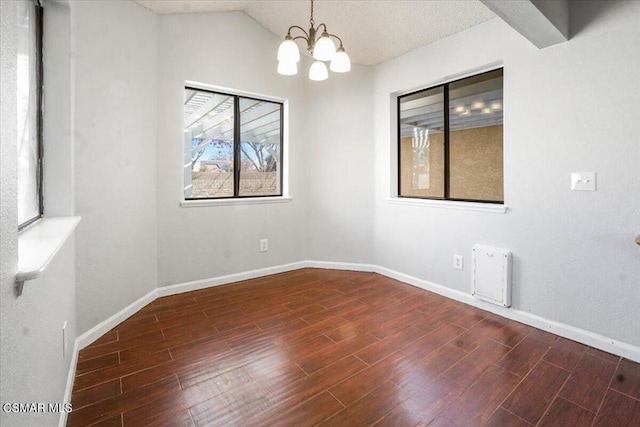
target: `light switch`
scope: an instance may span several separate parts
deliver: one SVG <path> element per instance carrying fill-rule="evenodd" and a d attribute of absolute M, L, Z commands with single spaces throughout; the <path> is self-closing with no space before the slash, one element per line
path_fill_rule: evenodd
<path fill-rule="evenodd" d="M 571 191 L 596 191 L 596 172 L 579 172 L 575 173 L 571 173 Z"/>

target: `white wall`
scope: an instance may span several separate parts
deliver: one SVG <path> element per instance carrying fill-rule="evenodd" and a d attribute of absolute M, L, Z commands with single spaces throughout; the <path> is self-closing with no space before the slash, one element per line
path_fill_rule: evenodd
<path fill-rule="evenodd" d="M 63 83 L 75 94 L 70 100 L 72 126 L 62 122 L 53 139 L 61 142 L 61 152 L 75 151 L 54 161 L 62 166 L 51 190 L 61 196 L 51 209 L 83 216 L 74 245 L 69 241 L 43 278 L 26 284 L 22 298 L 13 297 L 13 281 L 17 263 L 15 137 L 15 76 L 14 4 L 1 1 L 2 22 L 1 267 L 2 401 L 61 401 L 69 359 L 61 358 L 61 321 L 69 320 L 71 337 L 75 337 L 74 269 L 77 273 L 77 330 L 83 333 L 157 287 L 306 260 L 373 263 L 454 289 L 469 293 L 471 246 L 480 242 L 510 249 L 515 253 L 513 307 L 640 347 L 640 256 L 632 238 L 640 232 L 639 104 L 638 2 L 582 2 L 571 18 L 575 34 L 570 42 L 539 51 L 498 18 L 373 68 L 356 66 L 352 72 L 319 84 L 307 81 L 305 64 L 296 78 L 277 76 L 273 57 L 280 40 L 241 12 L 157 17 L 131 1 L 71 2 L 75 67 Z M 389 204 L 395 147 L 391 93 L 424 87 L 499 62 L 505 66 L 505 198 L 510 211 L 500 214 Z M 182 92 L 185 79 L 288 99 L 290 112 L 289 143 L 291 203 L 182 208 Z M 576 171 L 597 171 L 597 193 L 569 192 L 569 173 Z M 51 425 L 57 417 L 15 419 L 3 413 L 2 424 Z M 462 273 L 451 269 L 453 253 L 465 255 L 466 267 Z M 269 238 L 270 251 L 259 254 L 258 239 Z M 74 129 L 67 141 L 63 129 Z"/>
<path fill-rule="evenodd" d="M 575 34 L 570 41 L 540 51 L 497 18 L 381 65 L 375 68 L 375 223 L 376 263 L 459 291 L 470 292 L 470 266 L 472 245 L 479 243 L 510 249 L 514 253 L 513 308 L 609 337 L 640 347 L 640 250 L 632 240 L 640 231 L 640 173 L 638 169 L 640 124 L 640 50 L 636 49 L 640 34 L 640 2 L 580 2 L 571 19 Z M 391 93 L 424 87 L 495 63 L 504 63 L 505 202 L 509 209 L 506 215 L 418 206 L 401 206 L 385 201 L 391 193 L 396 131 L 390 125 Z M 570 192 L 569 187 L 570 172 L 597 171 L 597 192 Z M 463 254 L 466 264 L 464 272 L 452 270 L 452 254 Z"/>
<path fill-rule="evenodd" d="M 308 205 L 309 259 L 316 261 L 359 263 L 371 263 L 374 254 L 373 233 L 373 194 L 374 171 L 372 167 L 374 156 L 374 134 L 371 121 L 373 109 L 373 67 L 353 66 L 351 72 L 345 74 L 331 73 L 328 80 L 318 82 L 308 81 L 308 145 L 306 171 L 308 178 L 307 191 L 310 197 Z M 308 68 L 302 67 L 305 74 Z"/>
<path fill-rule="evenodd" d="M 78 330 L 82 333 L 157 287 L 156 143 L 157 125 L 156 111 L 157 107 L 157 16 L 129 0 L 93 2 L 77 1 L 72 4 L 76 61 L 75 78 L 75 212 L 83 218 L 76 234 L 78 293 Z"/>
<path fill-rule="evenodd" d="M 15 297 L 14 284 L 18 261 L 16 145 L 16 3 L 2 1 L 0 7 L 2 17 L 1 42 L 1 121 L 0 192 L 1 196 L 0 251 L 1 266 L 0 283 L 0 374 L 1 380 L 0 403 L 63 403 L 65 388 L 76 331 L 74 243 L 72 239 L 67 241 L 42 277 L 25 283 L 22 296 Z M 45 122 L 46 155 L 53 151 L 57 155 L 49 157 L 45 165 L 48 178 L 44 198 L 52 202 L 45 207 L 45 215 L 72 214 L 72 207 L 64 202 L 72 199 L 69 168 L 71 151 L 68 138 L 59 138 L 58 130 L 70 130 L 69 79 L 69 10 L 62 2 L 45 4 L 45 26 L 58 35 L 45 43 L 45 108 L 54 112 Z M 59 413 L 6 413 L 0 412 L 0 425 L 18 426 L 56 425 Z M 62 325 L 67 321 L 68 346 L 63 358 Z M 57 79 L 60 74 L 66 75 L 66 81 Z"/>
<path fill-rule="evenodd" d="M 286 78 L 277 74 L 274 56 L 280 40 L 242 12 L 186 14 L 161 16 L 159 25 L 158 100 L 157 184 L 158 246 L 158 286 L 182 283 L 306 260 L 307 250 L 306 233 L 307 169 L 309 160 L 306 155 L 310 143 L 306 123 L 305 76 Z M 285 99 L 289 102 L 289 137 L 288 146 L 290 195 L 293 200 L 289 203 L 182 208 L 179 204 L 183 197 L 183 93 L 186 80 Z M 269 252 L 259 253 L 260 238 L 269 238 Z"/>

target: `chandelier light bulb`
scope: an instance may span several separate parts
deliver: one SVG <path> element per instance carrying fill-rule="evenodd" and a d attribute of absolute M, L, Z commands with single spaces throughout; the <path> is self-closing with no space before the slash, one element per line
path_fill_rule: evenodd
<path fill-rule="evenodd" d="M 334 72 L 344 73 L 350 71 L 351 67 L 350 59 L 342 46 L 340 46 L 330 64 L 330 70 Z"/>
<path fill-rule="evenodd" d="M 318 81 L 324 80 L 328 78 L 328 71 L 326 66 L 323 62 L 319 61 L 315 61 L 310 68 L 309 73 L 309 77 L 311 80 Z"/>
<path fill-rule="evenodd" d="M 277 72 L 282 75 L 296 75 L 297 73 L 297 63 L 295 62 L 279 61 L 277 69 Z"/>
<path fill-rule="evenodd" d="M 310 0 L 310 17 L 309 22 L 310 26 L 308 31 L 297 25 L 289 26 L 285 39 L 279 46 L 277 57 L 279 62 L 277 69 L 278 73 L 284 75 L 297 75 L 297 64 L 300 60 L 300 52 L 295 40 L 302 39 L 306 42 L 306 49 L 315 60 L 309 70 L 309 78 L 315 81 L 328 79 L 328 71 L 326 62 L 330 61 L 330 69 L 334 72 L 344 73 L 350 71 L 351 67 L 350 59 L 344 49 L 342 40 L 338 35 L 329 33 L 324 23 L 316 25 L 313 17 L 314 7 L 314 0 Z M 340 43 L 336 50 L 336 44 L 333 39 Z M 317 33 L 321 36 L 316 39 Z M 294 31 L 295 37 L 291 36 Z"/>
<path fill-rule="evenodd" d="M 331 39 L 326 31 L 324 31 L 321 36 L 316 42 L 313 48 L 313 55 L 314 59 L 322 61 L 328 61 L 332 60 L 336 53 L 336 47 L 334 43 Z"/>
<path fill-rule="evenodd" d="M 289 33 L 281 44 L 279 48 L 277 57 L 278 61 L 285 62 L 300 62 L 300 56 L 299 49 L 296 43 L 291 38 Z"/>

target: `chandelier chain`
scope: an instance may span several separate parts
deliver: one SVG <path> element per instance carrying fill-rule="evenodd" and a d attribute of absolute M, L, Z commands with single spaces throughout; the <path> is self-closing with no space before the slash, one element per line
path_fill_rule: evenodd
<path fill-rule="evenodd" d="M 312 26 L 316 26 L 314 25 L 315 23 L 313 18 L 314 4 L 314 0 L 311 0 L 311 5 L 310 18 L 310 22 Z"/>

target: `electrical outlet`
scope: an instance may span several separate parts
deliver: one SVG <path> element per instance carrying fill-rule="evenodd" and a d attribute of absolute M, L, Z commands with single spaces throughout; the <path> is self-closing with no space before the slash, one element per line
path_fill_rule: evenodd
<path fill-rule="evenodd" d="M 62 354 L 63 358 L 66 357 L 67 351 L 67 334 L 66 332 L 67 322 L 66 320 L 63 324 L 62 329 Z"/>
<path fill-rule="evenodd" d="M 268 239 L 261 239 L 260 242 L 260 252 L 267 252 L 268 250 Z"/>
<path fill-rule="evenodd" d="M 576 173 L 571 173 L 571 191 L 596 191 L 596 172 L 580 172 Z"/>
<path fill-rule="evenodd" d="M 454 255 L 453 262 L 453 268 L 459 270 L 463 270 L 463 256 L 459 255 Z"/>

